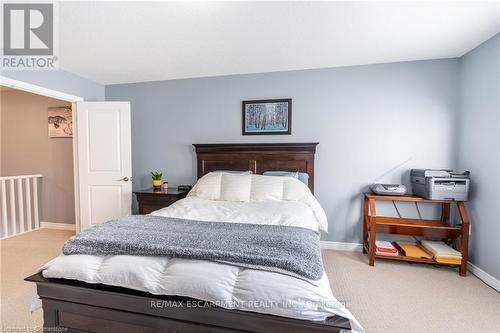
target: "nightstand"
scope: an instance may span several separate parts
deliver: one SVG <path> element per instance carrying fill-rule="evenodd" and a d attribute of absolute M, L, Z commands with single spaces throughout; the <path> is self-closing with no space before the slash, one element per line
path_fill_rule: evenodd
<path fill-rule="evenodd" d="M 185 198 L 188 192 L 189 191 L 180 191 L 176 188 L 170 188 L 166 191 L 155 191 L 151 188 L 152 189 L 148 189 L 134 192 L 137 198 L 139 206 L 139 214 L 148 214 L 159 209 L 166 207 L 178 200 Z"/>

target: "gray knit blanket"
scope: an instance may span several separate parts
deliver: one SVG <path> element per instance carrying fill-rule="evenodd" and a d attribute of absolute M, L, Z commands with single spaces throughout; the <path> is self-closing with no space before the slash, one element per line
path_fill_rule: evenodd
<path fill-rule="evenodd" d="M 217 261 L 244 267 L 282 273 L 311 281 L 319 280 L 322 276 L 323 271 L 318 232 L 299 227 L 218 222 L 210 222 L 146 215 L 134 215 L 129 217 L 100 224 L 70 238 L 63 246 L 64 255 L 83 254 L 104 256 L 113 255 L 163 256 L 169 257 Z"/>

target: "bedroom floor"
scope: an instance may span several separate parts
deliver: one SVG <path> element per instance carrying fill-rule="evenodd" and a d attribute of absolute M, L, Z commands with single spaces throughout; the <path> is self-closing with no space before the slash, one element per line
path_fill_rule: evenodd
<path fill-rule="evenodd" d="M 346 303 L 347 307 L 351 310 L 368 332 L 500 332 L 500 294 L 472 275 L 463 278 L 450 268 L 383 261 L 376 262 L 375 268 L 369 267 L 365 256 L 361 253 L 332 251 L 323 251 L 325 268 L 337 299 Z M 6 328 L 19 327 L 42 327 L 42 310 L 37 310 L 31 316 L 28 311 L 33 289 L 31 284 L 22 279 L 33 273 L 42 265 L 59 254 L 63 243 L 74 232 L 59 230 L 41 229 L 23 235 L 0 241 L 1 245 L 1 325 L 3 332 Z"/>
<path fill-rule="evenodd" d="M 375 267 L 369 267 L 367 256 L 358 252 L 323 251 L 324 266 L 335 296 L 339 301 L 343 301 L 365 328 L 367 332 L 475 332 L 487 333 L 500 332 L 500 294 L 470 273 L 465 277 L 460 277 L 456 271 L 449 267 L 414 264 L 380 260 L 375 262 Z"/>
<path fill-rule="evenodd" d="M 1 300 L 0 304 L 1 308 L 1 331 L 8 331 L 9 328 L 41 328 L 43 323 L 42 311 L 38 310 L 30 314 L 29 309 L 33 294 L 33 284 L 22 280 L 30 275 L 34 274 L 39 268 L 53 258 L 59 255 L 64 241 L 73 235 L 74 231 L 45 229 L 44 228 L 21 235 L 6 239 L 0 241 L 1 262 Z"/>

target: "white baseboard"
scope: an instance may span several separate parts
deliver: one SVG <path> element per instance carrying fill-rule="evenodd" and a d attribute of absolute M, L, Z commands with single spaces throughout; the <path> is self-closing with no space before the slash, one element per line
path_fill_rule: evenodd
<path fill-rule="evenodd" d="M 74 224 L 68 224 L 49 222 L 40 222 L 40 228 L 54 229 L 61 230 L 66 230 L 75 231 L 76 229 Z M 0 238 L 0 240 L 4 240 L 9 238 L 18 236 L 22 235 L 39 230 L 40 229 L 35 229 L 24 231 L 25 232 L 15 234 Z"/>
<path fill-rule="evenodd" d="M 50 222 L 40 222 L 40 227 L 43 228 L 53 229 L 62 230 L 68 230 L 75 231 L 76 229 L 74 224 L 69 224 Z"/>
<path fill-rule="evenodd" d="M 361 252 L 362 250 L 362 244 L 358 243 L 335 242 L 332 241 L 321 241 L 320 244 L 321 245 L 321 249 L 330 250 L 346 251 L 353 252 Z"/>
<path fill-rule="evenodd" d="M 33 229 L 31 230 L 25 231 L 21 233 L 13 234 L 15 235 L 10 235 L 0 238 L 0 240 L 4 240 L 10 238 L 22 235 L 38 230 L 39 229 Z"/>
<path fill-rule="evenodd" d="M 468 269 L 470 273 L 471 273 L 481 280 L 486 284 L 491 287 L 500 292 L 500 280 L 494 277 L 481 269 L 470 262 L 468 262 Z M 362 252 L 362 244 L 356 243 L 333 242 L 331 241 L 321 241 L 321 249 L 328 250 L 348 251 L 353 252 Z"/>
<path fill-rule="evenodd" d="M 468 262 L 468 268 L 469 272 L 473 274 L 481 280 L 486 284 L 494 289 L 499 292 L 500 292 L 500 280 L 494 277 L 488 273 L 476 266 L 470 262 Z"/>

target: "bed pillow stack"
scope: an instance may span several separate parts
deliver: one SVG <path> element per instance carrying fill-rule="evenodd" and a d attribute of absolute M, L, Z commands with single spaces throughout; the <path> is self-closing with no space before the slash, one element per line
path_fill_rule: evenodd
<path fill-rule="evenodd" d="M 322 230 L 327 231 L 327 220 L 326 215 L 320 204 L 312 194 L 307 186 L 295 177 L 282 177 L 247 174 L 239 174 L 223 172 L 211 172 L 200 178 L 188 195 L 190 197 L 194 197 L 207 200 L 216 200 L 236 202 L 255 202 L 278 201 L 293 201 L 300 202 L 310 207 L 313 211 Z"/>
<path fill-rule="evenodd" d="M 193 196 L 203 199 L 244 202 L 255 201 L 265 201 L 298 200 L 297 195 L 292 192 L 303 192 L 305 187 L 307 192 L 309 192 L 306 186 L 301 183 L 294 177 L 280 177 L 248 174 L 248 173 L 239 174 L 217 171 L 208 174 L 200 178 L 188 195 Z"/>

